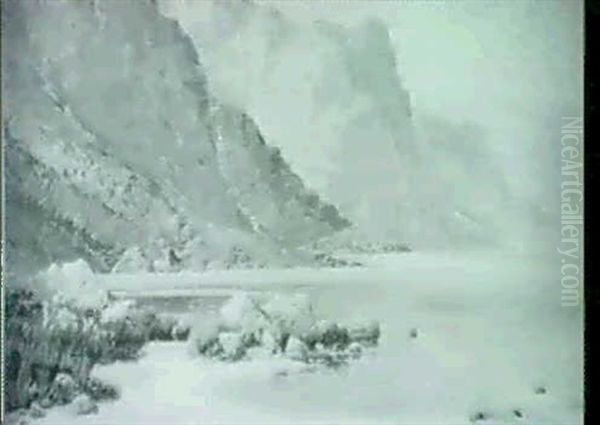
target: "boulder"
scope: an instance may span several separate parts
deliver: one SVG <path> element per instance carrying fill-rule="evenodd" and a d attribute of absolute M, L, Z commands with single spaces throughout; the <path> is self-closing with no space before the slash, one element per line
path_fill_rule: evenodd
<path fill-rule="evenodd" d="M 88 395 L 84 394 L 80 394 L 73 400 L 72 405 L 72 410 L 74 414 L 79 415 L 85 415 L 94 414 L 98 412 L 98 406 Z"/>
<path fill-rule="evenodd" d="M 33 402 L 30 407 L 28 413 L 30 417 L 35 418 L 41 418 L 47 415 L 45 411 L 44 408 L 42 408 L 40 404 L 36 402 Z"/>
<path fill-rule="evenodd" d="M 72 401 L 76 396 L 78 392 L 78 388 L 77 384 L 71 375 L 64 373 L 58 373 L 55 378 L 52 385 L 50 392 L 50 396 L 52 400 L 56 403 L 61 404 L 66 404 Z"/>
<path fill-rule="evenodd" d="M 303 361 L 307 361 L 308 349 L 306 344 L 296 337 L 293 336 L 288 339 L 285 351 L 286 356 L 292 360 Z"/>
<path fill-rule="evenodd" d="M 95 377 L 89 377 L 86 382 L 84 386 L 84 391 L 91 399 L 95 401 L 108 400 L 116 400 L 119 396 L 119 391 L 113 386 L 104 382 L 99 379 Z"/>
<path fill-rule="evenodd" d="M 45 409 L 49 408 L 53 405 L 52 400 L 46 397 L 39 401 L 39 405 L 43 408 Z"/>
<path fill-rule="evenodd" d="M 277 338 L 273 334 L 273 333 L 265 329 L 262 333 L 260 340 L 261 346 L 265 347 L 265 350 L 272 354 L 276 354 L 279 348 Z"/>

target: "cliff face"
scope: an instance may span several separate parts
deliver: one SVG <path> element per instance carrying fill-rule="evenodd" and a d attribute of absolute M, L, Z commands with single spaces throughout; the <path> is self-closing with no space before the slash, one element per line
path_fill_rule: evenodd
<path fill-rule="evenodd" d="M 497 110 L 497 117 L 473 115 L 465 119 L 450 108 L 479 105 L 487 110 L 493 104 L 474 90 L 469 105 L 451 104 L 444 115 L 431 115 L 427 110 L 441 111 L 424 103 L 413 105 L 397 57 L 408 63 L 397 37 L 394 43 L 384 19 L 375 18 L 375 6 L 358 19 L 343 19 L 352 14 L 352 5 L 340 6 L 339 17 L 325 13 L 326 5 L 317 4 L 288 9 L 289 2 L 231 2 L 209 1 L 176 2 L 165 0 L 160 3 L 164 11 L 178 20 L 202 54 L 208 80 L 217 95 L 247 112 L 258 124 L 267 141 L 278 147 L 302 180 L 325 199 L 334 203 L 356 226 L 350 231 L 334 237 L 352 243 L 357 241 L 407 243 L 417 249 L 506 247 L 510 249 L 526 249 L 531 243 L 546 240 L 545 231 L 557 233 L 551 227 L 538 231 L 540 219 L 548 223 L 551 219 L 535 194 L 524 198 L 514 167 L 508 156 L 523 162 L 515 154 L 523 149 L 514 142 L 517 127 L 502 118 L 505 111 Z M 419 80 L 431 79 L 427 93 L 439 91 L 439 101 L 443 103 L 449 88 L 441 84 L 453 81 L 429 76 L 426 71 L 436 60 L 425 52 L 424 74 Z M 408 5 L 391 7 L 396 18 L 413 28 Z M 404 34 L 404 46 L 421 46 L 424 40 L 394 26 L 395 35 Z M 464 80 L 492 82 L 490 73 L 465 75 Z"/>
<path fill-rule="evenodd" d="M 114 267 L 169 270 L 185 268 L 201 269 L 215 262 L 224 267 L 245 261 L 287 263 L 296 261 L 290 254 L 294 247 L 348 226 L 349 222 L 307 189 L 274 147 L 270 147 L 254 122 L 245 112 L 220 103 L 212 94 L 194 46 L 175 22 L 161 15 L 153 1 L 22 2 L 14 1 L 3 2 L 4 131 L 6 162 L 6 198 L 7 266 L 17 269 L 41 267 L 55 261 L 83 257 L 98 270 L 108 271 Z"/>
<path fill-rule="evenodd" d="M 393 49 L 386 26 L 375 18 L 352 26 L 322 21 L 309 22 L 293 20 L 278 11 L 276 3 L 250 2 L 194 2 L 182 3 L 163 1 L 163 6 L 169 14 L 177 18 L 202 54 L 210 83 L 223 99 L 244 109 L 254 118 L 269 141 L 280 148 L 283 155 L 307 185 L 332 202 L 365 233 L 375 239 L 404 240 L 406 226 L 405 217 L 415 212 L 410 194 L 418 148 L 413 139 L 413 128 L 409 95 L 400 78 Z"/>

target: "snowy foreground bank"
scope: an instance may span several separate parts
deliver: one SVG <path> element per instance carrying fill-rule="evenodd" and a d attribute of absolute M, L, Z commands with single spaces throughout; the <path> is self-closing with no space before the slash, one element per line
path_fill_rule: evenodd
<path fill-rule="evenodd" d="M 334 320 L 379 320 L 382 329 L 380 344 L 373 356 L 365 356 L 342 370 L 325 370 L 319 373 L 302 373 L 297 364 L 282 358 L 258 359 L 228 364 L 196 356 L 185 342 L 155 342 L 148 345 L 141 360 L 97 367 L 93 374 L 120 387 L 121 398 L 113 402 L 101 403 L 97 415 L 73 416 L 65 406 L 52 409 L 34 423 L 43 424 L 296 424 L 381 423 L 414 425 L 447 424 L 577 424 L 582 422 L 582 310 L 560 306 L 560 265 L 548 259 L 510 256 L 453 256 L 405 254 L 370 258 L 368 268 L 327 270 L 308 269 L 212 272 L 205 274 L 105 276 L 103 283 L 109 289 L 129 294 L 170 296 L 169 291 L 263 290 L 296 291 L 309 294 L 319 314 Z"/>

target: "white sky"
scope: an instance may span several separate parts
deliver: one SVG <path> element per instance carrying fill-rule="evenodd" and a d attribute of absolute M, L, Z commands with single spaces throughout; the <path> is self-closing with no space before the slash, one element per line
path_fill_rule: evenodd
<path fill-rule="evenodd" d="M 415 112 L 427 112 L 456 121 L 473 121 L 484 126 L 499 154 L 504 156 L 508 167 L 514 167 L 513 183 L 518 186 L 528 181 L 527 196 L 533 191 L 541 196 L 553 196 L 557 176 L 560 168 L 556 165 L 560 134 L 560 117 L 566 115 L 581 115 L 583 110 L 583 2 L 579 0 L 491 0 L 335 1 L 261 1 L 276 7 L 290 17 L 307 20 L 324 19 L 349 23 L 374 15 L 386 22 L 396 51 L 399 73 L 409 91 Z"/>

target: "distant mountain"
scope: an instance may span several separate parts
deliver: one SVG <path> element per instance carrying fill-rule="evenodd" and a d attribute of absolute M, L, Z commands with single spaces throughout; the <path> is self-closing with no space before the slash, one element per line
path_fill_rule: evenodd
<path fill-rule="evenodd" d="M 336 205 L 355 225 L 342 235 L 334 233 L 326 245 L 343 247 L 357 243 L 378 246 L 408 244 L 416 250 L 498 247 L 525 249 L 532 245 L 555 246 L 544 233 L 558 235 L 555 227 L 539 224 L 552 222 L 547 211 L 558 211 L 558 201 L 553 201 L 553 209 L 538 202 L 539 196 L 523 197 L 521 188 L 515 190 L 515 170 L 508 158 L 523 162 L 512 155 L 524 148 L 516 146 L 520 129 L 506 127 L 499 136 L 495 123 L 476 115 L 466 120 L 450 110 L 443 116 L 430 115 L 425 104 L 414 106 L 397 57 L 403 58 L 402 45 L 421 45 L 423 40 L 410 37 L 394 44 L 385 22 L 366 11 L 350 19 L 353 8 L 348 4 L 340 5 L 340 17 L 323 12 L 332 9 L 314 4 L 295 7 L 288 2 L 234 1 L 200 1 L 180 2 L 160 0 L 162 10 L 179 21 L 202 55 L 208 81 L 219 97 L 245 111 L 257 123 L 266 139 L 281 150 L 282 154 L 305 184 Z M 411 26 L 410 15 L 402 15 L 407 8 L 399 6 L 393 19 Z M 440 101 L 445 98 L 447 87 L 432 76 L 431 91 L 440 90 Z M 489 75 L 464 75 L 464 79 L 487 80 Z M 473 93 L 472 106 L 489 101 Z"/>
<path fill-rule="evenodd" d="M 386 24 L 376 19 L 368 19 L 350 26 L 324 21 L 311 22 L 291 19 L 278 10 L 278 2 L 230 2 L 208 1 L 181 3 L 166 0 L 161 3 L 166 12 L 177 17 L 203 56 L 207 77 L 220 97 L 241 108 L 254 118 L 269 141 L 280 148 L 283 155 L 306 184 L 335 205 L 365 233 L 374 238 L 403 240 L 406 235 L 406 217 L 414 214 L 414 204 L 410 201 L 415 163 L 418 159 L 418 146 L 414 139 L 410 96 L 402 81 Z"/>

